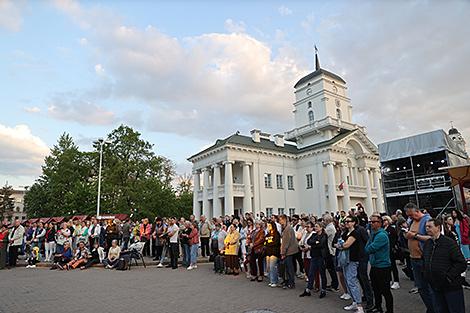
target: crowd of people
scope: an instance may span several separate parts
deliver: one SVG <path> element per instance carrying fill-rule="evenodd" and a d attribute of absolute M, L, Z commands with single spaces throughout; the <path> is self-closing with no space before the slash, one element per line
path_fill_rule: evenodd
<path fill-rule="evenodd" d="M 377 313 L 394 311 L 394 300 L 392 290 L 400 288 L 399 265 L 403 266 L 403 273 L 416 284 L 410 293 L 419 293 L 428 313 L 453 312 L 465 312 L 463 287 L 467 286 L 465 274 L 470 257 L 469 244 L 469 218 L 454 209 L 450 214 L 435 216 L 409 202 L 403 210 L 398 210 L 391 216 L 375 213 L 369 216 L 360 203 L 355 210 L 326 213 L 321 216 L 295 215 L 263 216 L 256 218 L 250 213 L 240 216 L 217 217 L 210 220 L 202 215 L 198 221 L 193 215 L 187 220 L 183 218 L 156 218 L 152 224 L 147 218 L 138 222 L 113 220 L 103 221 L 93 218 L 89 221 L 74 221 L 64 222 L 59 225 L 36 223 L 22 226 L 18 220 L 10 230 L 2 226 L 0 240 L 9 244 L 8 263 L 10 267 L 15 267 L 19 251 L 27 255 L 27 267 L 35 267 L 38 262 L 51 262 L 51 269 L 70 270 L 78 268 L 85 269 L 95 264 L 102 264 L 109 269 L 117 268 L 123 255 L 134 242 L 142 243 L 142 255 L 152 257 L 159 267 L 178 268 L 180 258 L 182 266 L 190 270 L 197 269 L 198 254 L 212 262 L 214 273 L 228 275 L 240 275 L 243 271 L 251 282 L 267 282 L 270 288 L 294 289 L 299 284 L 306 285 L 299 297 L 308 297 L 316 293 L 321 300 L 329 294 L 338 294 L 341 299 L 351 302 L 343 308 L 348 311 Z"/>

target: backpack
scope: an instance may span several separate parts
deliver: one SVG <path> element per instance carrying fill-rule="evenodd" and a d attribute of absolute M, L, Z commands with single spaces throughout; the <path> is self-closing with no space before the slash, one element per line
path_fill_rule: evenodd
<path fill-rule="evenodd" d="M 127 257 L 121 257 L 118 261 L 115 267 L 116 270 L 124 271 L 129 269 L 129 258 Z"/>

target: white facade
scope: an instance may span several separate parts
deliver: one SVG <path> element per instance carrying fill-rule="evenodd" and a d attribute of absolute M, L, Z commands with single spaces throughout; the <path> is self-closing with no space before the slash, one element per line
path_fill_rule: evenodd
<path fill-rule="evenodd" d="M 339 76 L 321 69 L 317 70 L 301 79 L 295 86 L 294 118 L 296 127 L 282 135 L 271 136 L 255 129 L 251 132 L 251 136 L 244 136 L 237 133 L 223 140 L 219 140 L 211 147 L 189 158 L 193 164 L 194 186 L 193 212 L 197 216 L 203 214 L 209 217 L 254 212 L 258 217 L 262 211 L 266 215 L 283 213 L 288 214 L 303 213 L 320 215 L 326 211 L 348 210 L 360 201 L 369 213 L 376 211 L 384 211 L 378 152 L 377 147 L 367 138 L 364 127 L 352 123 L 352 107 L 346 92 L 346 83 Z"/>

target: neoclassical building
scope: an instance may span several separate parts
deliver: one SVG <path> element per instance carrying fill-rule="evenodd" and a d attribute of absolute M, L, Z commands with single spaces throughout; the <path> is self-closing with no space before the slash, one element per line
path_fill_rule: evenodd
<path fill-rule="evenodd" d="M 270 135 L 257 129 L 251 130 L 251 137 L 236 133 L 224 139 L 219 139 L 210 147 L 188 158 L 193 165 L 194 185 L 193 211 L 196 216 L 203 214 L 209 217 L 254 212 L 258 217 L 262 213 L 266 215 L 277 214 L 309 213 L 317 214 L 351 208 L 361 201 L 368 212 L 384 210 L 378 152 L 377 147 L 368 139 L 364 127 L 352 122 L 352 106 L 347 94 L 346 82 L 340 76 L 320 68 L 317 58 L 316 70 L 299 80 L 294 87 L 295 99 L 294 108 L 295 128 L 283 134 Z"/>

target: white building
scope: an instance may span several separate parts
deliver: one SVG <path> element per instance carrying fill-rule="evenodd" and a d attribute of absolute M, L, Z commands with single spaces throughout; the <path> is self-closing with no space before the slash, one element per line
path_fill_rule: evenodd
<path fill-rule="evenodd" d="M 209 217 L 253 212 L 258 216 L 262 212 L 267 215 L 274 214 L 312 213 L 318 215 L 326 211 L 348 210 L 360 201 L 369 213 L 375 211 L 384 211 L 378 153 L 378 148 L 366 137 L 365 128 L 352 122 L 352 106 L 348 97 L 346 83 L 342 78 L 321 68 L 317 59 L 315 71 L 300 79 L 294 86 L 295 99 L 294 108 L 295 128 L 283 134 L 271 135 L 256 129 L 251 131 L 251 136 L 244 136 L 237 133 L 218 141 L 214 145 L 192 156 L 188 160 L 193 163 L 194 187 L 193 211 L 196 216 L 203 214 Z"/>

